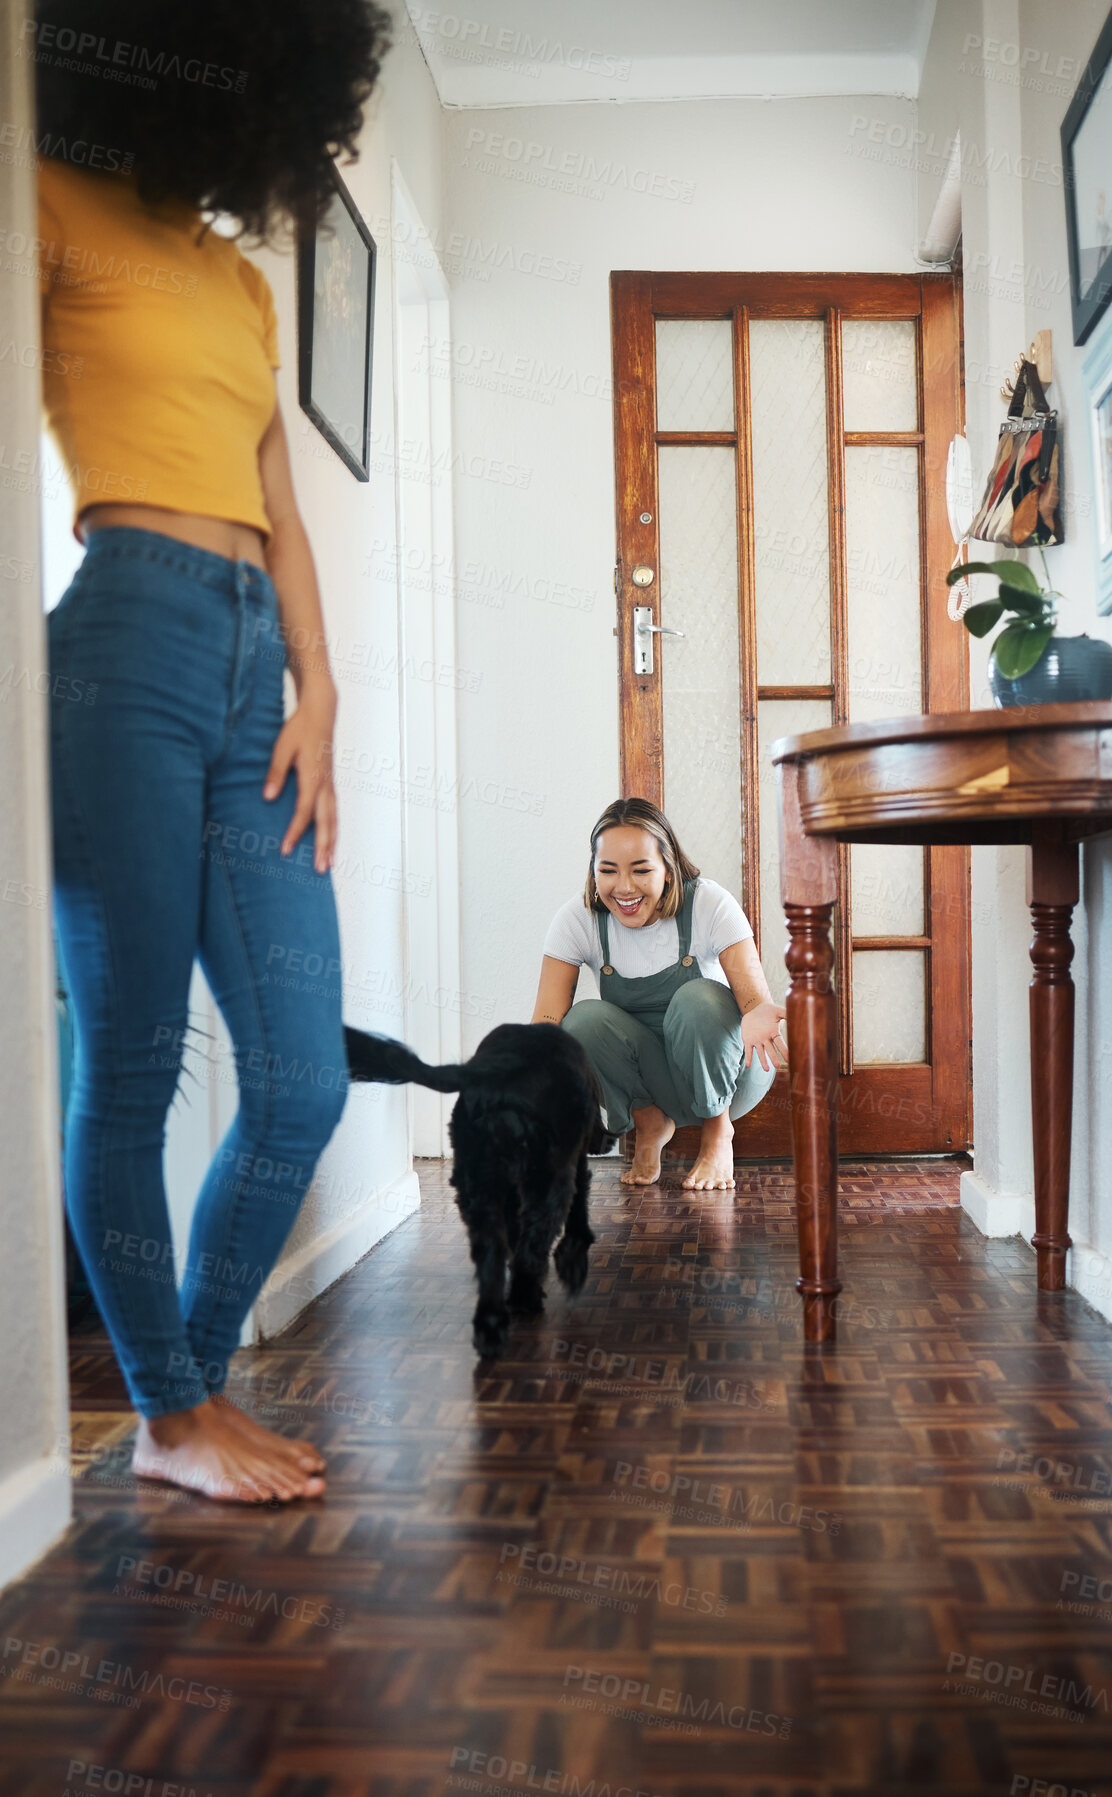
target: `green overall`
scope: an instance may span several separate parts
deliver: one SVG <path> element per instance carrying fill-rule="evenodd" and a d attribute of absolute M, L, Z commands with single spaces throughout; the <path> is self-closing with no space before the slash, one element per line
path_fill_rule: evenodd
<path fill-rule="evenodd" d="M 601 999 L 574 1003 L 562 1025 L 581 1042 L 598 1078 L 609 1130 L 621 1134 L 633 1127 L 632 1111 L 656 1105 L 679 1126 L 695 1125 L 728 1109 L 734 1121 L 752 1109 L 765 1096 L 775 1079 L 775 1069 L 764 1070 L 755 1052 L 748 1070 L 744 1066 L 745 1053 L 739 1008 L 730 987 L 703 977 L 690 948 L 695 881 L 685 883 L 683 906 L 678 914 L 679 958 L 673 966 L 643 977 L 621 977 L 610 964 L 609 912 L 598 912 L 603 961 L 600 976 Z"/>

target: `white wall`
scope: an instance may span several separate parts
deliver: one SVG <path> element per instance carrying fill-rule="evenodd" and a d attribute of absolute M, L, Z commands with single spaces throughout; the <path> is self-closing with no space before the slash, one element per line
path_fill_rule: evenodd
<path fill-rule="evenodd" d="M 617 665 L 612 580 L 615 550 L 609 277 L 614 269 L 913 270 L 915 175 L 891 163 L 872 159 L 864 127 L 875 100 L 723 101 L 447 113 L 447 256 L 453 278 L 454 356 L 435 345 L 432 366 L 454 386 L 457 441 L 469 458 L 456 477 L 459 658 L 482 684 L 460 698 L 463 960 L 468 1048 L 494 1021 L 531 1015 L 545 928 L 555 908 L 582 885 L 591 823 L 619 790 Z M 885 114 L 913 130 L 914 104 L 892 101 Z"/>
<path fill-rule="evenodd" d="M 7 157 L 0 162 L 0 220 L 7 234 L 0 264 L 0 315 L 5 353 L 0 361 L 0 409 L 6 474 L 0 486 L 0 768 L 0 989 L 0 1011 L 6 1023 L 0 1041 L 0 1225 L 4 1246 L 0 1259 L 0 1586 L 44 1551 L 66 1526 L 70 1509 L 56 1030 L 49 898 L 52 861 L 47 830 L 47 649 L 42 611 L 37 493 L 34 473 L 19 478 L 20 454 L 34 471 L 41 395 L 37 363 L 38 305 L 34 255 L 20 256 L 16 243 L 33 244 L 36 233 L 34 178 L 27 166 Z M 19 126 L 30 117 L 30 65 L 15 55 L 23 9 L 9 0 L 0 2 L 0 118 Z"/>
<path fill-rule="evenodd" d="M 1046 551 L 1052 580 L 1067 596 L 1060 613 L 1060 630 L 1112 640 L 1112 621 L 1096 616 L 1090 473 L 1080 364 L 1084 351 L 1073 347 L 1060 142 L 1060 125 L 1107 11 L 1103 0 L 1072 0 L 1068 7 L 1037 0 L 940 0 L 919 99 L 919 219 L 925 223 L 937 192 L 940 162 L 955 129 L 961 132 L 968 426 L 977 471 L 987 471 L 1004 407 L 999 384 L 1037 329 L 1053 330 L 1054 380 L 1050 395 L 1063 421 L 1065 545 Z M 1024 894 L 1025 850 L 974 850 L 974 1173 L 963 1180 L 963 1200 L 976 1220 L 995 1234 L 1034 1229 L 1028 1062 L 1029 917 Z M 1112 1317 L 1112 1132 L 1107 1115 L 1108 1078 L 1112 1068 L 1112 973 L 1110 967 L 1109 846 L 1096 842 L 1083 850 L 1083 902 L 1074 915 L 1077 1016 L 1070 1230 L 1075 1242 L 1067 1276 Z M 991 704 L 986 679 L 988 644 L 973 644 L 973 705 Z"/>
<path fill-rule="evenodd" d="M 454 525 L 450 473 L 446 468 L 438 480 L 397 480 L 397 556 L 401 596 L 397 647 L 401 666 L 403 818 L 408 907 L 405 947 L 404 1040 L 430 1064 L 460 1061 L 460 1008 L 453 1000 L 459 989 L 459 833 L 456 797 L 457 745 L 455 595 L 451 574 Z M 392 184 L 395 259 L 393 293 L 395 428 L 397 438 L 426 446 L 431 468 L 439 469 L 451 456 L 451 393 L 431 375 L 426 345 L 450 332 L 450 292 L 434 245 L 396 164 Z M 455 1098 L 419 1087 L 409 1088 L 414 1155 L 439 1158 L 449 1152 L 448 1120 Z M 430 806 L 421 771 L 435 766 L 445 803 Z"/>
<path fill-rule="evenodd" d="M 332 669 L 339 690 L 336 773 L 340 826 L 334 879 L 340 914 L 345 1021 L 397 1037 L 405 1034 L 407 907 L 424 907 L 428 937 L 435 934 L 436 882 L 425 867 L 408 865 L 404 836 L 405 765 L 401 731 L 402 682 L 421 678 L 404 670 L 399 655 L 399 613 L 403 598 L 397 562 L 397 481 L 430 479 L 420 454 L 397 443 L 393 288 L 395 256 L 410 253 L 406 236 L 391 229 L 391 169 L 394 161 L 434 242 L 442 231 L 441 110 L 431 77 L 409 34 L 400 33 L 369 108 L 358 161 L 339 170 L 379 248 L 372 369 L 370 482 L 357 482 L 297 405 L 296 273 L 292 254 L 264 250 L 256 257 L 272 283 L 279 315 L 279 397 L 290 440 L 295 489 L 316 560 Z M 256 1310 L 257 1325 L 268 1334 L 280 1327 L 416 1206 L 420 1198 L 410 1156 L 405 1088 L 353 1086 L 343 1118 L 322 1159 L 285 1251 Z"/>

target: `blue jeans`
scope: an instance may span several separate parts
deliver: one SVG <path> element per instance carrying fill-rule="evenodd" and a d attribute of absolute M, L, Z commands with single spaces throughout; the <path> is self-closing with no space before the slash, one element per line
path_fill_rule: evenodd
<path fill-rule="evenodd" d="M 340 943 L 331 875 L 314 871 L 312 824 L 287 858 L 279 850 L 297 802 L 295 771 L 273 801 L 261 793 L 283 717 L 284 646 L 273 582 L 260 569 L 143 529 L 107 526 L 92 533 L 83 563 L 48 621 L 56 926 L 75 1027 L 75 1071 L 66 1114 L 65 1187 L 72 1229 L 136 1408 L 147 1418 L 193 1406 L 221 1389 L 246 1315 L 277 1258 L 346 1099 L 348 1076 L 341 1022 Z M 163 1173 L 164 1123 L 180 1077 L 194 957 L 198 957 L 233 1041 L 239 1108 L 199 1192 L 180 1295 L 177 1289 Z"/>

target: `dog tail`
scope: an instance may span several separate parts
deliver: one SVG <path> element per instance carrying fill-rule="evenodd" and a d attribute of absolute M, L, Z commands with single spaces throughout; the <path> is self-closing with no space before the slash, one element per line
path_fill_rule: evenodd
<path fill-rule="evenodd" d="M 397 1084 L 416 1083 L 440 1092 L 460 1091 L 466 1080 L 466 1068 L 460 1064 L 428 1065 L 402 1042 L 386 1037 L 361 1031 L 344 1025 L 344 1035 L 350 1078 L 355 1081 Z"/>

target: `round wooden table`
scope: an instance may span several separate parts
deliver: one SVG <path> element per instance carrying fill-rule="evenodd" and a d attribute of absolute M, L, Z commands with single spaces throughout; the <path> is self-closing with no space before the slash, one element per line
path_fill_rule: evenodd
<path fill-rule="evenodd" d="M 837 1269 L 837 1074 L 831 919 L 837 892 L 837 843 L 960 844 L 1028 844 L 1028 895 L 1033 924 L 1030 993 L 1033 1134 L 1038 1287 L 1045 1292 L 1065 1289 L 1072 1097 L 1074 1012 L 1070 923 L 1078 895 L 1078 842 L 1112 829 L 1112 701 L 924 716 L 885 723 L 846 725 L 777 740 L 770 750 L 779 780 L 781 893 L 789 936 L 785 957 L 791 980 L 787 1001 L 792 1129 L 805 1341 L 835 1340 L 834 1300 L 841 1287 Z"/>

